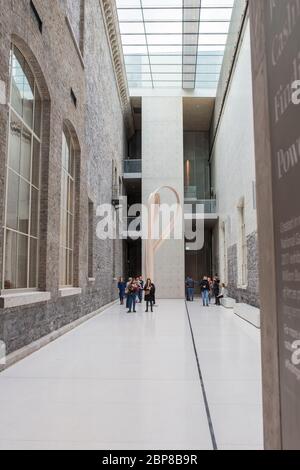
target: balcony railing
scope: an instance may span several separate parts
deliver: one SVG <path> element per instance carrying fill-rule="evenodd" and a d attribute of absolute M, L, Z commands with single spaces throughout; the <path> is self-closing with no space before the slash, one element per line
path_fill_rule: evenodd
<path fill-rule="evenodd" d="M 128 160 L 124 160 L 124 174 L 138 174 L 142 172 L 142 160 L 134 159 L 126 159 Z"/>
<path fill-rule="evenodd" d="M 217 203 L 215 199 L 209 199 L 205 200 L 197 200 L 190 203 L 193 207 L 193 213 L 196 213 L 197 209 L 197 205 L 202 205 L 204 208 L 204 213 L 207 214 L 216 214 L 217 212 Z"/>

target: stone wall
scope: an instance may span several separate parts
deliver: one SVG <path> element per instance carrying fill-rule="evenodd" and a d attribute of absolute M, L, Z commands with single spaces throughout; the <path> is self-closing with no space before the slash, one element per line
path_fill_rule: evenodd
<path fill-rule="evenodd" d="M 65 3 L 60 0 L 51 0 L 51 10 L 47 1 L 33 0 L 43 23 L 42 35 L 33 16 L 29 0 L 0 0 L 0 80 L 4 81 L 8 91 L 9 85 L 9 59 L 11 42 L 15 43 L 29 62 L 42 92 L 44 102 L 42 151 L 41 232 L 40 289 L 51 292 L 51 300 L 47 303 L 9 309 L 0 310 L 0 339 L 5 342 L 10 353 L 87 314 L 114 300 L 118 296 L 113 276 L 123 274 L 122 243 L 102 242 L 94 238 L 94 281 L 88 278 L 88 206 L 89 198 L 94 204 L 96 226 L 96 209 L 99 204 L 111 201 L 113 164 L 117 167 L 119 176 L 122 176 L 122 159 L 124 154 L 125 136 L 120 102 L 107 40 L 98 0 L 85 0 L 85 30 L 89 32 L 86 38 L 84 63 L 83 65 L 66 22 L 67 7 L 76 2 L 74 13 L 73 24 L 78 13 L 79 0 Z M 59 289 L 60 202 L 62 130 L 64 122 L 68 122 L 77 137 L 81 156 L 77 163 L 79 171 L 77 206 L 76 257 L 75 270 L 78 274 L 78 284 L 82 289 L 82 295 L 60 298 Z M 0 225 L 3 226 L 5 182 L 5 164 L 7 156 L 8 116 L 8 106 L 0 104 Z M 0 239 L 0 284 L 2 275 L 3 230 Z M 77 97 L 77 108 L 71 98 L 71 87 Z"/>
<path fill-rule="evenodd" d="M 247 276 L 248 280 L 246 288 L 240 288 L 238 284 L 238 265 L 237 246 L 236 244 L 228 248 L 228 296 L 235 298 L 239 302 L 246 303 L 259 308 L 260 307 L 259 288 L 258 256 L 258 246 L 257 233 L 255 232 L 247 237 L 248 258 L 247 263 Z"/>

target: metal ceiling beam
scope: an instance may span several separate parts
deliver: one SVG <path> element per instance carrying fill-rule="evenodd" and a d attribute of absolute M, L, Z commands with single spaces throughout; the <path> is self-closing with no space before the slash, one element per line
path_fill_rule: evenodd
<path fill-rule="evenodd" d="M 200 29 L 201 5 L 201 0 L 183 0 L 183 37 L 182 60 L 182 85 L 183 89 L 195 89 L 197 64 L 199 35 Z"/>

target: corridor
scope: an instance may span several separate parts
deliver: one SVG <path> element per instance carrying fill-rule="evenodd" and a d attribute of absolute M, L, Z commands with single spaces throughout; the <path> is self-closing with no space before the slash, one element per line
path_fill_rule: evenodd
<path fill-rule="evenodd" d="M 212 449 L 214 441 L 219 449 L 262 449 L 262 426 L 259 331 L 223 308 L 203 309 L 198 301 L 188 306 L 205 393 L 201 384 L 185 301 L 163 300 L 151 315 L 144 313 L 144 306 L 139 306 L 137 314 L 127 315 L 124 308 L 116 305 L 41 350 L 0 374 L 0 448 L 11 449 L 163 449 Z"/>

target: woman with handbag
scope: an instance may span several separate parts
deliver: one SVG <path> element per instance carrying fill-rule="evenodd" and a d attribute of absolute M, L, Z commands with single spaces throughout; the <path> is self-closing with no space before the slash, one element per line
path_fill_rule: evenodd
<path fill-rule="evenodd" d="M 147 280 L 146 284 L 144 288 L 146 305 L 146 313 L 148 313 L 149 309 L 149 302 L 150 304 L 152 314 L 153 312 L 153 305 L 154 301 L 155 287 L 151 280 L 152 279 L 147 279 Z"/>

